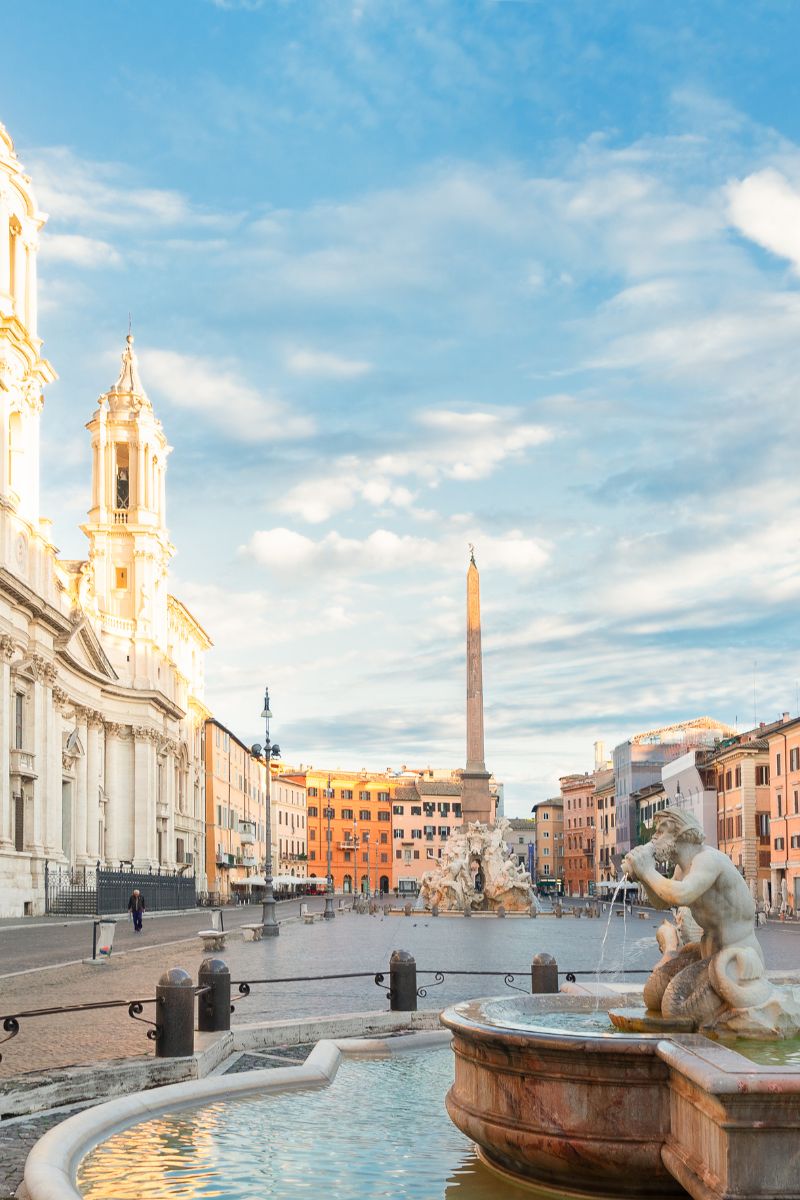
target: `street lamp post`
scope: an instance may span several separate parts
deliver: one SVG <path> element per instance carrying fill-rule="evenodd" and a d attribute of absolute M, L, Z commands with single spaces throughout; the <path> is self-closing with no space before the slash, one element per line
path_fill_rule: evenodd
<path fill-rule="evenodd" d="M 271 756 L 279 753 L 279 747 L 270 745 L 270 720 L 272 716 L 270 709 L 268 688 L 265 688 L 264 708 L 261 715 L 265 722 L 265 736 L 264 755 L 266 766 L 266 846 L 265 869 L 265 894 L 262 906 L 262 936 L 279 936 L 280 928 L 276 918 L 276 904 L 273 887 L 273 874 L 271 828 Z M 261 747 L 253 746 L 254 753 L 260 754 Z"/>
<path fill-rule="evenodd" d="M 360 841 L 358 834 L 358 822 L 355 818 L 353 824 L 353 858 L 354 860 L 352 893 L 355 901 L 356 894 L 360 895 L 360 890 L 358 852 Z"/>
<path fill-rule="evenodd" d="M 327 882 L 323 918 L 327 920 L 335 919 L 334 903 L 334 893 L 331 862 L 332 853 L 331 830 L 331 822 L 332 812 L 331 803 L 332 793 L 330 776 L 325 791 L 327 827 Z"/>
<path fill-rule="evenodd" d="M 366 830 L 362 836 L 362 842 L 366 845 L 367 857 L 367 882 L 366 897 L 368 901 L 371 899 L 370 871 L 370 851 L 371 847 L 369 835 L 369 830 Z"/>

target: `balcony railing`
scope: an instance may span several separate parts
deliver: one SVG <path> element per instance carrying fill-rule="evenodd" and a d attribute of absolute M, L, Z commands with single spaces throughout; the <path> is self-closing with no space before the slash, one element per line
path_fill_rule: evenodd
<path fill-rule="evenodd" d="M 252 845 L 255 841 L 255 834 L 252 829 L 248 829 L 241 825 L 239 831 L 241 845 Z"/>
<path fill-rule="evenodd" d="M 35 754 L 18 748 L 12 748 L 10 752 L 10 774 L 28 778 L 37 778 L 37 774 L 35 770 Z"/>
<path fill-rule="evenodd" d="M 128 509 L 112 509 L 113 519 L 113 523 L 116 525 L 126 525 L 128 522 Z"/>

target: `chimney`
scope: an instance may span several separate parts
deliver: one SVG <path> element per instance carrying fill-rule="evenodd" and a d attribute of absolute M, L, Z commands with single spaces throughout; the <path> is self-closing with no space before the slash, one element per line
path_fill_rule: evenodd
<path fill-rule="evenodd" d="M 782 723 L 786 723 L 790 721 L 790 716 L 789 712 L 783 712 L 782 715 Z"/>

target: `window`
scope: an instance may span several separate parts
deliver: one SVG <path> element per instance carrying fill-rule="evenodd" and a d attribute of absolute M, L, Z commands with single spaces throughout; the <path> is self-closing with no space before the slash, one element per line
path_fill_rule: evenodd
<path fill-rule="evenodd" d="M 419 841 L 422 837 L 422 831 L 419 829 L 411 829 L 411 838 Z"/>
<path fill-rule="evenodd" d="M 779 837 L 774 840 L 774 846 L 775 850 L 783 850 L 785 846 L 785 841 L 783 837 Z"/>
<path fill-rule="evenodd" d="M 800 769 L 800 748 L 792 748 L 789 753 L 789 770 L 794 771 Z"/>
<path fill-rule="evenodd" d="M 800 835 L 793 835 L 791 838 L 791 848 L 794 849 L 800 848 Z"/>
<path fill-rule="evenodd" d="M 341 798 L 347 800 L 352 800 L 353 796 L 353 793 L 351 789 L 341 789 Z"/>
<path fill-rule="evenodd" d="M 756 786 L 765 786 L 769 784 L 770 780 L 769 769 L 769 765 L 756 765 Z"/>
<path fill-rule="evenodd" d="M 316 840 L 316 829 L 311 828 L 313 829 L 309 829 L 308 833 L 310 841 L 311 840 Z"/>
<path fill-rule="evenodd" d="M 406 849 L 403 854 L 403 858 L 406 863 L 410 863 L 412 860 L 412 853 L 411 849 Z"/>
<path fill-rule="evenodd" d="M 732 786 L 732 773 L 729 768 L 725 773 L 725 789 L 729 791 Z"/>
<path fill-rule="evenodd" d="M 546 811 L 542 813 L 542 820 L 549 820 L 550 814 Z"/>
<path fill-rule="evenodd" d="M 24 696 L 22 693 L 17 692 L 15 695 L 15 739 L 14 744 L 17 749 L 23 749 L 23 728 Z"/>
<path fill-rule="evenodd" d="M 388 861 L 388 853 L 381 853 L 380 858 L 381 863 L 387 863 Z"/>
<path fill-rule="evenodd" d="M 404 836 L 404 831 L 398 827 L 393 830 L 393 836 L 395 840 L 402 840 Z"/>
<path fill-rule="evenodd" d="M 426 850 L 426 858 L 433 859 L 434 855 L 433 847 L 427 847 Z"/>
<path fill-rule="evenodd" d="M 359 810 L 359 820 L 365 821 L 369 821 L 371 815 L 368 809 Z"/>
<path fill-rule="evenodd" d="M 448 803 L 442 802 L 438 804 L 438 812 L 440 816 L 445 816 L 449 815 L 450 811 L 450 804 Z"/>
<path fill-rule="evenodd" d="M 770 818 L 768 813 L 762 812 L 756 814 L 756 831 L 762 844 L 768 844 L 769 838 L 769 822 Z"/>
<path fill-rule="evenodd" d="M 343 808 L 341 811 L 341 815 L 343 820 L 353 820 L 353 810 L 349 808 Z"/>
<path fill-rule="evenodd" d="M 309 851 L 309 858 L 311 861 L 315 861 L 316 855 L 314 850 Z"/>
<path fill-rule="evenodd" d="M 318 797 L 318 791 L 317 787 L 308 787 L 307 791 L 308 797 Z"/>
<path fill-rule="evenodd" d="M 369 792 L 359 792 L 358 795 L 359 800 L 369 800 Z"/>
<path fill-rule="evenodd" d="M 452 806 L 453 815 L 456 817 L 461 817 L 462 813 L 461 804 L 459 803 L 454 803 Z"/>
<path fill-rule="evenodd" d="M 128 586 L 128 571 L 127 567 L 115 567 L 115 588 L 118 590 L 125 590 Z"/>
<path fill-rule="evenodd" d="M 736 820 L 736 836 L 740 838 L 742 837 L 743 827 L 742 815 L 737 813 Z"/>
<path fill-rule="evenodd" d="M 308 806 L 308 816 L 317 818 L 318 814 L 318 810 L 317 806 Z"/>
<path fill-rule="evenodd" d="M 377 797 L 379 802 L 388 802 L 390 798 L 389 792 L 379 792 Z"/>
<path fill-rule="evenodd" d="M 782 807 L 782 795 L 777 793 L 776 797 L 777 811 L 777 817 L 779 818 L 783 816 Z"/>
<path fill-rule="evenodd" d="M 412 816 L 422 816 L 422 809 L 420 805 L 412 805 L 410 811 Z"/>
<path fill-rule="evenodd" d="M 402 858 L 402 852 L 399 848 L 397 851 L 396 849 L 396 859 L 399 859 L 398 860 Z"/>
<path fill-rule="evenodd" d="M 781 769 L 781 755 L 779 751 L 776 755 L 776 775 L 780 776 L 782 772 Z"/>
<path fill-rule="evenodd" d="M 735 769 L 734 778 L 734 787 L 741 787 L 742 779 L 742 772 L 741 765 L 737 765 Z"/>
<path fill-rule="evenodd" d="M 404 815 L 404 807 L 401 805 L 394 805 L 392 810 L 394 815 L 400 815 L 400 816 Z"/>
<path fill-rule="evenodd" d="M 413 857 L 416 861 L 420 858 L 420 854 L 419 850 L 415 849 L 413 852 Z"/>
<path fill-rule="evenodd" d="M 377 815 L 378 822 L 390 822 L 391 814 L 387 811 L 379 811 Z"/>
<path fill-rule="evenodd" d="M 343 857 L 345 862 L 351 862 L 351 851 L 346 849 L 343 853 Z"/>
<path fill-rule="evenodd" d="M 380 838 L 380 844 L 387 844 L 388 840 L 388 834 L 385 832 L 381 832 L 379 836 Z"/>

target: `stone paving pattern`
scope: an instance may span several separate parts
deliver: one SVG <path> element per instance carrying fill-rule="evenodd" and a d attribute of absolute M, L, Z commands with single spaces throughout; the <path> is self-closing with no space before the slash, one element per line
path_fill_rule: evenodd
<path fill-rule="evenodd" d="M 233 930 L 223 955 L 234 980 L 364 971 L 362 978 L 254 987 L 245 999 L 233 987 L 234 1024 L 283 1018 L 384 1010 L 388 1006 L 384 989 L 374 985 L 373 973 L 383 970 L 388 988 L 388 961 L 393 948 L 411 950 L 420 970 L 466 968 L 498 971 L 500 976 L 447 977 L 443 986 L 435 986 L 432 976 L 420 974 L 419 983 L 429 991 L 419 1007 L 438 1008 L 468 997 L 503 992 L 502 971 L 515 970 L 517 986 L 530 990 L 529 960 L 539 950 L 554 954 L 562 971 L 595 967 L 606 924 L 601 920 L 540 918 L 466 921 L 462 918 L 432 918 L 424 912 L 407 917 L 371 917 L 347 913 L 332 922 L 287 920 L 278 938 L 248 944 Z M 128 1000 L 153 997 L 159 976 L 171 966 L 183 966 L 195 979 L 204 954 L 200 940 L 192 934 L 183 942 L 146 949 L 137 943 L 137 952 L 114 958 L 107 966 L 93 967 L 82 963 L 0 979 L 0 1016 L 29 1009 L 112 999 Z M 0 1078 L 108 1059 L 154 1054 L 144 1023 L 130 1019 L 125 1008 L 59 1015 L 22 1021 L 19 1035 L 1 1046 Z M 626 968 L 651 968 L 657 957 L 655 919 L 646 921 L 610 922 L 603 966 L 618 967 L 624 939 Z M 774 926 L 759 931 L 769 967 L 800 967 L 800 929 Z M 154 1020 L 155 1005 L 147 1005 L 142 1016 Z M 247 910 L 240 910 L 240 922 L 248 920 Z"/>

